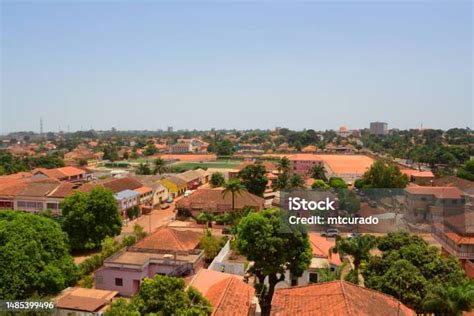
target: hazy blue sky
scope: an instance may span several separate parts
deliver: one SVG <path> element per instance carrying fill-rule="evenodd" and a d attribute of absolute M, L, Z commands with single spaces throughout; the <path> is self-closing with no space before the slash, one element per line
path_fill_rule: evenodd
<path fill-rule="evenodd" d="M 29 2 L 1 1 L 1 89 L 0 134 L 15 130 L 39 130 L 39 118 L 43 117 L 45 130 L 71 129 L 155 129 L 168 127 L 193 129 L 224 128 L 269 128 L 281 126 L 297 129 L 309 128 L 320 129 L 337 128 L 343 124 L 351 128 L 368 127 L 370 120 L 388 121 L 389 127 L 408 128 L 420 126 L 442 128 L 473 126 L 473 22 L 473 5 L 471 1 L 445 1 L 297 2 L 293 1 L 237 2 L 140 2 Z"/>

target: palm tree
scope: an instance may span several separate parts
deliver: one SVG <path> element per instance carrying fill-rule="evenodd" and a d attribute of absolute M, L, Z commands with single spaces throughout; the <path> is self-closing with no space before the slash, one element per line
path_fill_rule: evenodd
<path fill-rule="evenodd" d="M 286 173 L 289 171 L 290 167 L 290 163 L 289 159 L 285 156 L 281 158 L 280 159 L 277 164 L 277 168 L 280 174 L 281 173 Z"/>
<path fill-rule="evenodd" d="M 310 171 L 311 175 L 312 178 L 316 179 L 320 179 L 326 182 L 327 180 L 326 174 L 326 170 L 324 166 L 319 164 L 317 164 L 313 166 Z"/>
<path fill-rule="evenodd" d="M 235 208 L 235 193 L 240 194 L 244 191 L 246 191 L 246 187 L 242 184 L 240 182 L 238 179 L 232 179 L 230 180 L 223 185 L 224 189 L 222 192 L 224 198 L 228 193 L 232 193 L 232 210 L 236 209 Z"/>
<path fill-rule="evenodd" d="M 292 189 L 302 189 L 306 187 L 306 184 L 304 179 L 301 175 L 295 174 L 290 178 L 289 185 L 289 187 Z"/>
<path fill-rule="evenodd" d="M 154 162 L 155 167 L 154 170 L 155 175 L 156 173 L 160 174 L 165 173 L 168 169 L 166 165 L 166 161 L 161 158 L 157 158 Z"/>
<path fill-rule="evenodd" d="M 474 281 L 471 280 L 455 287 L 445 287 L 441 285 L 432 288 L 432 289 L 426 296 L 422 304 L 424 311 L 427 312 L 440 313 L 448 315 L 462 315 L 462 311 L 470 311 L 474 304 Z"/>
<path fill-rule="evenodd" d="M 358 273 L 361 262 L 368 259 L 370 255 L 370 250 L 376 247 L 377 242 L 376 238 L 370 235 L 360 235 L 350 239 L 346 238 L 342 238 L 337 240 L 335 248 L 333 248 L 333 252 L 351 255 L 353 259 L 354 268 Z"/>
<path fill-rule="evenodd" d="M 150 175 L 152 173 L 150 168 L 149 165 L 144 163 L 140 163 L 137 167 L 135 172 L 139 175 Z"/>
<path fill-rule="evenodd" d="M 277 178 L 273 183 L 273 189 L 276 190 L 283 190 L 289 187 L 289 177 L 287 173 L 280 173 Z"/>

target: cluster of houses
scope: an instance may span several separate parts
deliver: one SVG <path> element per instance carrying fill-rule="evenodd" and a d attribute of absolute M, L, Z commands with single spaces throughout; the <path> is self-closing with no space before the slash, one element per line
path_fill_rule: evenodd
<path fill-rule="evenodd" d="M 65 314 L 79 312 L 85 315 L 95 315 L 103 313 L 109 303 L 119 296 L 129 297 L 137 293 L 143 279 L 157 274 L 183 277 L 189 285 L 196 287 L 213 304 L 213 315 L 227 315 L 232 312 L 239 315 L 255 315 L 260 311 L 255 291 L 241 273 L 242 269 L 230 269 L 235 263 L 226 262 L 230 248 L 225 246 L 216 258 L 222 260 L 204 268 L 204 251 L 200 248 L 199 243 L 204 233 L 202 227 L 168 225 L 160 228 L 133 246 L 124 249 L 106 259 L 103 265 L 95 274 L 95 289 L 66 289 L 56 300 L 57 309 Z M 258 211 L 266 207 L 265 199 L 244 191 L 232 198 L 232 194 L 224 194 L 222 188 L 202 188 L 208 183 L 213 170 L 196 169 L 177 174 L 139 175 L 98 179 L 91 169 L 77 165 L 51 169 L 40 168 L 7 176 L 0 176 L 0 208 L 38 212 L 49 210 L 60 215 L 60 205 L 65 198 L 76 191 L 87 192 L 98 186 L 112 190 L 122 217 L 127 218 L 127 210 L 134 208 L 144 211 L 180 197 L 176 202 L 176 208 L 186 210 L 194 217 L 204 211 L 219 214 L 227 211 L 252 208 Z M 335 241 L 312 231 L 309 235 L 312 249 L 312 259 L 309 268 L 296 280 L 288 272 L 284 281 L 279 283 L 272 302 L 272 315 L 311 315 L 318 313 L 341 315 L 351 315 L 358 311 L 367 310 L 367 314 L 374 314 L 374 308 L 383 315 L 415 315 L 413 311 L 392 297 L 342 281 L 321 283 L 321 271 L 328 269 L 335 271 L 341 267 L 343 259 L 330 251 L 335 245 Z M 408 169 L 401 169 L 409 177 L 410 183 L 404 191 L 403 206 L 403 216 L 405 221 L 414 227 L 426 224 L 430 231 L 445 253 L 456 256 L 469 276 L 474 279 L 474 186 L 473 182 L 454 177 L 435 178 L 431 172 Z M 288 156 L 290 163 L 290 173 L 299 174 L 307 178 L 315 165 L 323 165 L 327 177 L 336 176 L 351 184 L 365 172 L 374 161 L 371 157 L 360 155 L 319 155 L 302 153 Z M 269 181 L 266 194 L 271 192 L 271 184 L 279 174 L 273 162 L 263 162 Z M 224 172 L 226 180 L 237 177 L 239 171 L 251 163 L 247 161 L 234 168 Z M 67 159 L 84 159 L 86 152 L 77 151 Z M 180 141 L 176 144 L 186 144 L 192 146 L 205 146 L 198 143 Z M 214 235 L 222 234 L 222 230 L 214 230 Z M 98 157 L 90 156 L 90 162 Z"/>
<path fill-rule="evenodd" d="M 95 273 L 95 289 L 68 288 L 55 298 L 56 306 L 61 315 L 73 312 L 80 312 L 86 315 L 99 315 L 113 299 L 119 296 L 130 297 L 137 293 L 144 278 L 151 278 L 157 274 L 184 278 L 186 284 L 199 290 L 209 301 L 213 308 L 212 315 L 259 315 L 260 309 L 256 292 L 247 276 L 218 263 L 213 263 L 227 251 L 231 251 L 227 244 L 208 267 L 204 268 L 204 251 L 198 246 L 204 233 L 201 227 L 187 226 L 170 226 L 160 228 L 131 247 L 126 248 L 106 259 L 103 266 Z M 272 302 L 271 315 L 313 315 L 322 312 L 329 315 L 353 315 L 363 310 L 368 315 L 416 315 L 413 311 L 394 298 L 390 296 L 343 281 L 321 282 L 321 270 L 329 269 L 335 271 L 341 267 L 343 259 L 339 254 L 330 253 L 335 244 L 335 239 L 326 238 L 317 233 L 310 233 L 312 252 L 311 265 L 299 279 L 292 279 L 287 271 L 285 281 L 278 283 Z M 212 227 L 213 236 L 221 236 L 221 230 Z"/>
<path fill-rule="evenodd" d="M 34 170 L 0 177 L 0 208 L 7 209 L 22 210 L 37 213 L 49 210 L 60 216 L 60 203 L 68 196 L 77 191 L 84 192 L 89 192 L 96 187 L 102 187 L 111 190 L 114 194 L 120 213 L 126 218 L 126 210 L 137 207 L 156 207 L 168 200 L 184 194 L 187 190 L 192 190 L 209 181 L 207 172 L 201 169 L 187 171 L 181 174 L 157 176 L 132 176 L 117 178 L 112 177 L 102 180 L 96 179 L 93 172 L 87 168 L 75 166 L 68 166 L 59 168 L 49 169 L 39 168 Z"/>

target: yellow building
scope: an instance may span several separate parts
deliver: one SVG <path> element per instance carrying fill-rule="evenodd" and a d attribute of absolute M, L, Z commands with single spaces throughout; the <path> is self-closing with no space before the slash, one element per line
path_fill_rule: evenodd
<path fill-rule="evenodd" d="M 183 194 L 186 190 L 187 189 L 186 182 L 179 178 L 172 176 L 168 177 L 167 177 L 160 180 L 159 183 L 168 189 L 170 196 L 174 198 Z"/>

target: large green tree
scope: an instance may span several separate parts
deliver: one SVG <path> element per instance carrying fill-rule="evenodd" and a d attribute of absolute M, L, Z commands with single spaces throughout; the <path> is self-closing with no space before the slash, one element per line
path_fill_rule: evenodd
<path fill-rule="evenodd" d="M 457 173 L 457 176 L 471 181 L 474 181 L 474 160 L 470 160 L 460 167 Z"/>
<path fill-rule="evenodd" d="M 54 220 L 43 216 L 15 211 L 0 211 L 0 298 L 5 299 L 26 299 L 33 296 L 39 296 L 54 295 L 74 282 L 77 277 L 77 270 L 72 258 L 69 253 L 68 237 Z"/>
<path fill-rule="evenodd" d="M 429 245 L 419 236 L 400 231 L 401 232 L 390 233 L 378 239 L 378 249 L 382 251 L 382 255 L 370 257 L 366 266 L 362 271 L 365 281 L 365 286 L 369 287 L 397 297 L 403 302 L 419 312 L 429 312 L 434 310 L 428 308 L 428 303 L 424 303 L 428 299 L 440 294 L 439 287 L 443 287 L 446 291 L 466 282 L 467 278 L 456 258 L 451 256 L 443 256 L 437 248 Z"/>
<path fill-rule="evenodd" d="M 131 315 L 194 315 L 198 316 L 203 315 L 210 315 L 212 312 L 212 307 L 206 298 L 198 291 L 192 287 L 186 289 L 186 285 L 183 279 L 172 277 L 157 275 L 152 279 L 148 278 L 144 279 L 140 287 L 138 294 L 134 297 L 128 303 L 123 300 L 118 300 L 112 304 L 105 314 L 106 316 Z"/>
<path fill-rule="evenodd" d="M 425 297 L 422 303 L 423 309 L 427 312 L 438 315 L 440 314 L 457 316 L 462 315 L 464 311 L 470 311 L 474 306 L 474 281 L 470 280 L 456 286 L 451 286 L 447 287 L 439 285 L 432 288 L 430 291 Z"/>
<path fill-rule="evenodd" d="M 375 162 L 356 184 L 357 187 L 366 188 L 405 188 L 409 181 L 408 177 L 404 174 L 401 173 L 400 168 L 396 165 L 386 160 L 379 160 Z"/>
<path fill-rule="evenodd" d="M 99 187 L 95 187 L 89 193 L 77 192 L 66 198 L 61 204 L 61 208 L 64 219 L 62 224 L 64 230 L 68 235 L 73 249 L 93 249 L 99 247 L 102 241 L 105 237 L 118 235 L 121 231 L 122 223 L 118 210 L 118 206 L 112 191 Z"/>
<path fill-rule="evenodd" d="M 268 182 L 268 178 L 266 176 L 266 172 L 265 167 L 261 164 L 252 164 L 247 166 L 240 171 L 238 175 L 241 180 L 242 184 L 247 188 L 248 192 L 252 193 L 259 196 L 263 196 L 266 186 Z"/>
<path fill-rule="evenodd" d="M 237 227 L 236 240 L 237 247 L 241 254 L 245 255 L 249 261 L 254 263 L 249 271 L 254 274 L 256 278 L 256 287 L 259 294 L 260 292 L 259 300 L 262 311 L 262 315 L 269 315 L 271 306 L 271 302 L 274 292 L 277 283 L 284 280 L 285 276 L 285 271 L 289 270 L 292 276 L 301 276 L 304 271 L 308 268 L 311 261 L 312 254 L 307 232 L 301 227 L 289 227 L 286 220 L 284 220 L 279 210 L 265 210 L 258 213 L 251 213 L 241 219 Z"/>
<path fill-rule="evenodd" d="M 210 185 L 214 188 L 223 186 L 225 182 L 225 180 L 224 175 L 220 172 L 213 172 L 209 181 Z"/>

